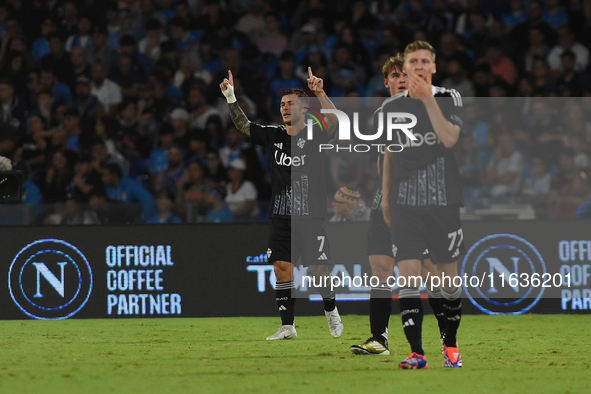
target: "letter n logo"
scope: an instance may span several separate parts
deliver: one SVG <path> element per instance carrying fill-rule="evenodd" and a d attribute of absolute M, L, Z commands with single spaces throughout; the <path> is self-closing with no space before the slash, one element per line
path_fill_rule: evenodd
<path fill-rule="evenodd" d="M 65 296 L 64 289 L 65 282 L 64 279 L 64 268 L 67 262 L 60 262 L 56 264 L 60 266 L 60 280 L 54 274 L 54 273 L 49 270 L 45 263 L 33 263 L 36 269 L 37 286 L 37 290 L 33 297 L 40 298 L 44 297 L 40 290 L 41 275 L 43 276 L 48 283 L 57 291 L 62 298 Z"/>

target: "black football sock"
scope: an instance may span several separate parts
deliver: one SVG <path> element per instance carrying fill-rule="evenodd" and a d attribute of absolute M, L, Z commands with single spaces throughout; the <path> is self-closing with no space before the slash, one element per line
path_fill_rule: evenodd
<path fill-rule="evenodd" d="M 334 310 L 336 306 L 335 303 L 335 292 L 323 287 L 323 288 L 320 289 L 324 305 L 324 309 L 326 312 L 330 312 Z"/>
<path fill-rule="evenodd" d="M 434 291 L 432 291 L 427 287 L 428 299 L 429 305 L 430 305 L 437 320 L 440 336 L 444 336 L 442 335 L 445 334 L 446 326 L 446 322 L 445 318 L 441 304 L 441 293 L 439 289 Z"/>
<path fill-rule="evenodd" d="M 389 320 L 392 309 L 392 290 L 386 283 L 381 283 L 377 286 L 372 288 L 370 295 L 369 312 L 371 332 L 374 339 L 388 346 L 388 330 Z"/>
<path fill-rule="evenodd" d="M 457 288 L 454 292 L 450 293 L 441 288 L 442 301 L 441 303 L 446 322 L 446 329 L 444 343 L 445 347 L 456 347 L 457 339 L 457 331 L 461 321 L 462 311 L 461 296 L 462 288 Z"/>
<path fill-rule="evenodd" d="M 423 305 L 420 298 L 420 294 L 417 287 L 408 287 L 399 289 L 400 312 L 403 328 L 407 339 L 411 347 L 411 351 L 424 356 L 424 351 L 422 345 L 422 332 L 423 310 Z"/>
<path fill-rule="evenodd" d="M 295 315 L 294 310 L 295 298 L 292 297 L 292 291 L 295 287 L 293 281 L 289 281 L 290 282 L 277 283 L 275 288 L 276 300 L 279 310 L 281 318 L 282 325 L 294 325 L 294 317 Z"/>

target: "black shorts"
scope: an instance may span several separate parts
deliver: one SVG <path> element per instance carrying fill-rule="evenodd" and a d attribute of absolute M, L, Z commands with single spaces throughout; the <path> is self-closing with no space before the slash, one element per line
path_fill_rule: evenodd
<path fill-rule="evenodd" d="M 271 219 L 271 230 L 269 240 L 269 246 L 267 253 L 269 262 L 284 261 L 297 264 L 300 259 L 303 266 L 326 264 L 331 264 L 331 258 L 329 241 L 326 232 L 325 219 L 305 219 L 301 220 L 279 219 Z"/>
<path fill-rule="evenodd" d="M 371 209 L 367 239 L 367 251 L 368 255 L 383 255 L 392 257 L 392 245 L 390 233 L 390 227 L 386 225 L 383 216 L 383 211 Z"/>
<path fill-rule="evenodd" d="M 463 232 L 461 227 L 459 207 L 454 206 L 426 210 L 395 208 L 391 210 L 391 237 L 393 254 L 397 261 L 412 259 L 424 260 L 425 256 L 425 249 L 429 249 L 429 254 L 434 264 L 447 264 L 458 260 L 460 256 L 465 254 L 465 248 Z"/>
<path fill-rule="evenodd" d="M 370 214 L 370 218 L 368 232 L 368 243 L 367 245 L 368 255 L 383 255 L 393 257 L 391 236 L 390 231 L 390 227 L 386 225 L 383 216 L 383 212 L 380 210 L 372 210 Z M 422 259 L 426 259 L 430 258 L 429 251 L 425 244 L 425 248 L 423 252 Z"/>

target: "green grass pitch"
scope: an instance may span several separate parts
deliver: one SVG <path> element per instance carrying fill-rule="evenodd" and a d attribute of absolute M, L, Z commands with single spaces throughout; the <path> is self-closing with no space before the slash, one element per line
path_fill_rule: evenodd
<path fill-rule="evenodd" d="M 348 347 L 368 339 L 368 316 L 343 316 L 345 331 L 341 338 L 333 339 L 328 332 L 325 317 L 297 317 L 299 340 L 267 342 L 265 336 L 275 332 L 279 324 L 279 318 L 207 318 L 43 321 L 0 321 L 0 393 L 171 393 L 176 392 L 207 393 L 274 393 L 287 392 L 316 393 L 355 393 L 418 392 L 425 393 L 496 393 L 500 392 L 529 393 L 591 393 L 591 315 L 464 316 L 458 337 L 465 367 L 455 370 L 444 369 L 434 317 L 425 316 L 424 343 L 429 365 L 429 370 L 398 370 L 398 363 L 409 354 L 398 316 L 392 316 L 390 335 L 391 356 L 353 356 Z"/>

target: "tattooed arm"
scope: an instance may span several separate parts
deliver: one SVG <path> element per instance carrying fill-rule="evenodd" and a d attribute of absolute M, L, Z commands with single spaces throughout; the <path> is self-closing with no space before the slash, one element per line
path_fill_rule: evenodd
<path fill-rule="evenodd" d="M 249 136 L 250 136 L 250 123 L 251 123 L 245 114 L 240 107 L 237 102 L 229 103 L 230 116 L 234 124 L 239 131 Z"/>
<path fill-rule="evenodd" d="M 234 94 L 234 84 L 232 72 L 228 70 L 229 78 L 225 78 L 223 82 L 219 85 L 223 95 L 226 97 L 229 105 L 230 116 L 234 124 L 239 131 L 249 136 L 250 136 L 250 123 L 251 123 L 238 104 L 236 98 Z"/>

